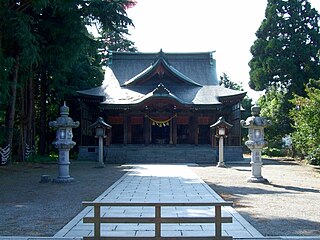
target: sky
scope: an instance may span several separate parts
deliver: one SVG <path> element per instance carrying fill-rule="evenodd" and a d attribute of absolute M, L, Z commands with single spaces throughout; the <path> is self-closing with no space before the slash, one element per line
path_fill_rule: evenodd
<path fill-rule="evenodd" d="M 267 0 L 175 0 L 137 0 L 137 4 L 132 8 L 127 10 L 127 14 L 132 20 L 135 26 L 129 30 L 130 35 L 129 39 L 133 41 L 140 52 L 157 52 L 161 49 L 165 52 L 204 52 L 215 51 L 214 57 L 217 63 L 217 73 L 218 77 L 225 73 L 229 76 L 230 80 L 242 84 L 249 97 L 256 101 L 262 93 L 256 92 L 250 89 L 248 85 L 250 69 L 248 63 L 252 57 L 250 49 L 256 38 L 255 34 L 264 18 Z M 312 6 L 320 12 L 320 0 L 309 0 Z"/>

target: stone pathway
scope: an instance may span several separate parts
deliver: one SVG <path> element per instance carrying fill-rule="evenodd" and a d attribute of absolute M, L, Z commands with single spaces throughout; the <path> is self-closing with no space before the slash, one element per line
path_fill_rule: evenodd
<path fill-rule="evenodd" d="M 206 184 L 186 165 L 135 165 L 132 169 L 96 199 L 96 201 L 107 202 L 136 202 L 140 203 L 145 202 L 210 202 L 223 201 L 217 193 L 216 193 Z M 263 236 L 231 207 L 223 207 L 222 212 L 222 216 L 232 216 L 234 223 L 223 224 L 222 230 L 224 236 L 232 236 L 235 238 L 258 238 Z M 195 236 L 213 236 L 214 232 L 214 224 L 163 224 L 162 227 L 161 235 L 166 237 Z M 155 236 L 154 224 L 105 224 L 101 227 L 103 236 L 126 236 L 130 237 L 149 236 Z M 92 207 L 87 207 L 53 237 L 80 237 L 93 235 L 93 224 L 84 224 L 81 219 L 85 216 L 93 216 Z M 154 207 L 106 207 L 102 209 L 102 216 L 133 217 L 154 217 Z M 213 207 L 164 207 L 162 211 L 162 216 L 167 217 L 214 216 L 214 211 Z"/>

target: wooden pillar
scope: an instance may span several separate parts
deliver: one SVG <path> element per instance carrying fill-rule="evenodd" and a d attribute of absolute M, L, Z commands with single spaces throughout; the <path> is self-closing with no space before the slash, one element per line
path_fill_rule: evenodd
<path fill-rule="evenodd" d="M 124 136 L 123 140 L 123 144 L 126 145 L 128 144 L 128 117 L 126 112 L 123 117 L 123 132 Z"/>
<path fill-rule="evenodd" d="M 146 145 L 149 145 L 150 143 L 150 120 L 146 115 L 144 118 L 144 132 L 143 130 L 144 137 L 144 141 Z"/>
<path fill-rule="evenodd" d="M 107 135 L 106 144 L 108 147 L 111 143 L 112 137 L 112 129 L 107 129 Z"/>
<path fill-rule="evenodd" d="M 171 122 L 173 123 L 171 123 L 172 127 L 172 144 L 175 145 L 177 144 L 177 119 L 178 118 L 174 117 Z"/>
<path fill-rule="evenodd" d="M 193 135 L 192 133 L 193 140 L 192 138 L 193 141 L 192 142 L 196 145 L 198 145 L 199 129 L 198 118 L 198 114 L 195 113 L 194 116 L 191 117 L 191 121 L 192 131 Z"/>
<path fill-rule="evenodd" d="M 170 121 L 170 125 L 169 128 L 170 126 L 169 135 L 170 135 L 169 138 L 169 144 L 172 145 L 173 143 L 173 120 Z"/>
<path fill-rule="evenodd" d="M 130 144 L 132 143 L 132 126 L 130 117 L 128 115 L 127 120 L 127 133 L 128 131 L 127 138 L 127 143 Z"/>

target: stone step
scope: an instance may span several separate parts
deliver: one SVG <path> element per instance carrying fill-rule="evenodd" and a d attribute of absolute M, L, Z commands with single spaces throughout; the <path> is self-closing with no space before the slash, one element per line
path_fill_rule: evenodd
<path fill-rule="evenodd" d="M 109 163 L 186 163 L 209 164 L 216 164 L 218 159 L 218 151 L 209 145 L 175 145 L 177 146 L 169 145 L 119 145 L 112 145 L 105 149 L 107 161 Z M 224 151 L 224 158 L 226 162 L 231 161 L 243 161 L 243 154 L 241 146 L 225 146 Z M 90 160 L 96 161 L 98 154 L 98 148 L 94 146 L 79 146 L 79 159 Z"/>

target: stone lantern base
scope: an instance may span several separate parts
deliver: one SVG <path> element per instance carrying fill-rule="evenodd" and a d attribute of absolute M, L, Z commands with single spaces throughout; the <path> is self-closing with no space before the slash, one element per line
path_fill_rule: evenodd
<path fill-rule="evenodd" d="M 218 162 L 216 166 L 219 167 L 225 168 L 226 166 L 224 162 Z"/>
<path fill-rule="evenodd" d="M 253 177 L 253 176 L 249 178 L 248 177 L 247 182 L 254 183 L 269 183 L 269 182 L 266 178 L 260 177 L 256 178 L 258 177 Z"/>
<path fill-rule="evenodd" d="M 71 183 L 75 180 L 74 179 L 73 177 L 58 177 L 55 179 L 53 179 L 53 182 L 56 183 Z"/>

